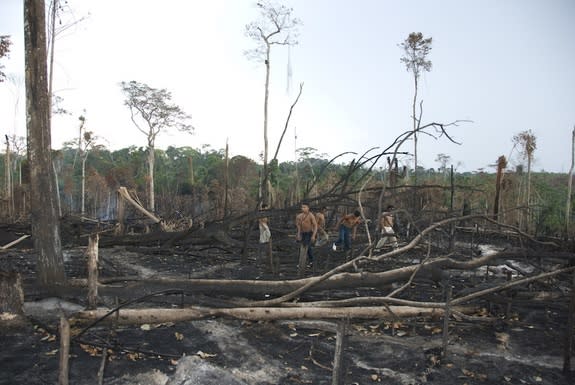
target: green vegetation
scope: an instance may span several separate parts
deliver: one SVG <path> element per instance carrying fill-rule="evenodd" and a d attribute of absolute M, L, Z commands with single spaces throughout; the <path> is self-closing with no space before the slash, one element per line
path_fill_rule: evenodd
<path fill-rule="evenodd" d="M 304 148 L 298 151 L 299 160 L 270 164 L 270 174 L 272 207 L 278 209 L 295 207 L 304 199 L 316 206 L 325 205 L 346 211 L 357 207 L 358 192 L 363 186 L 362 203 L 367 217 L 376 217 L 382 185 L 389 180 L 388 171 L 374 166 L 382 157 L 361 157 L 346 164 L 333 161 L 313 148 Z M 185 147 L 170 147 L 165 150 L 155 149 L 155 177 L 156 213 L 163 218 L 188 217 L 201 221 L 221 220 L 224 216 L 225 182 L 226 167 L 225 151 L 205 145 L 200 149 Z M 493 214 L 496 177 L 495 172 L 457 173 L 453 176 L 453 191 L 448 167 L 438 169 L 418 170 L 418 185 L 414 185 L 413 172 L 397 176 L 392 187 L 387 185 L 383 199 L 384 204 L 391 203 L 423 221 L 436 220 L 447 215 L 475 213 Z M 530 205 L 525 206 L 527 175 L 520 167 L 516 172 L 504 172 L 500 196 L 499 220 L 503 223 L 525 229 L 527 223 L 532 224 L 532 231 L 538 235 L 560 235 L 563 231 L 567 190 L 567 175 L 543 172 L 531 174 Z M 113 151 L 100 147 L 89 153 L 86 161 L 85 216 L 105 220 L 115 219 L 117 206 L 116 192 L 120 186 L 125 186 L 143 203 L 147 198 L 147 148 L 131 147 Z M 256 209 L 263 166 L 243 156 L 235 156 L 228 161 L 228 215 L 240 215 Z M 62 215 L 79 215 L 81 211 L 81 166 L 78 160 L 78 150 L 71 144 L 54 153 L 55 169 L 58 177 Z M 14 184 L 11 196 L 6 188 L 2 191 L 3 202 L 12 202 L 14 209 L 0 212 L 5 222 L 26 218 L 28 188 L 26 166 L 23 155 L 11 153 L 11 178 Z M 1 154 L 0 175 L 6 180 L 6 154 Z"/>

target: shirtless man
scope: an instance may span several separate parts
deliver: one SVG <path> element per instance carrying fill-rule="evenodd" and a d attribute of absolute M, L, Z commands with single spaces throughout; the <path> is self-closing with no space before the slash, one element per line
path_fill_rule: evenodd
<path fill-rule="evenodd" d="M 361 214 L 357 209 L 353 214 L 349 214 L 342 217 L 338 222 L 336 226 L 339 232 L 339 237 L 337 241 L 333 244 L 333 249 L 336 250 L 337 246 L 341 246 L 343 243 L 343 250 L 347 251 L 351 249 L 351 239 L 355 239 L 357 229 L 357 225 L 361 223 Z"/>
<path fill-rule="evenodd" d="M 306 266 L 306 262 L 313 262 L 312 246 L 317 234 L 318 226 L 315 216 L 310 211 L 309 203 L 302 203 L 301 208 L 301 212 L 296 217 L 296 225 L 297 229 L 296 240 L 300 242 L 300 250 L 298 268 L 299 275 L 303 275 Z"/>
<path fill-rule="evenodd" d="M 394 217 L 392 212 L 395 208 L 391 205 L 389 205 L 386 210 L 386 211 L 382 213 L 379 224 L 379 228 L 381 229 L 381 237 L 377 244 L 375 248 L 379 249 L 389 242 L 394 249 L 398 247 L 397 238 L 393 229 L 394 223 Z"/>
<path fill-rule="evenodd" d="M 324 205 L 315 215 L 318 226 L 318 234 L 315 246 L 319 247 L 323 245 L 328 241 L 329 237 L 325 229 L 326 220 L 325 217 L 325 213 L 327 209 Z"/>

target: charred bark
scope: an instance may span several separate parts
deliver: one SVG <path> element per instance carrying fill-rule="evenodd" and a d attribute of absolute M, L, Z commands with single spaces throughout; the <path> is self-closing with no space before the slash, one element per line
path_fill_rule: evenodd
<path fill-rule="evenodd" d="M 45 0 L 24 0 L 25 67 L 28 155 L 30 170 L 31 200 L 31 215 L 32 231 L 35 249 L 37 253 L 37 264 L 38 280 L 41 285 L 62 284 L 65 280 L 65 275 L 61 243 L 56 190 L 52 166 L 51 147 L 50 103 L 47 85 L 47 60 L 46 39 Z"/>

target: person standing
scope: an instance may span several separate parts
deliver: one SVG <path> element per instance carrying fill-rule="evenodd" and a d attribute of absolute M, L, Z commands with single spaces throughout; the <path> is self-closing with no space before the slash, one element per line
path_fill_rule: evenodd
<path fill-rule="evenodd" d="M 318 234 L 315 246 L 318 247 L 322 246 L 329 240 L 329 236 L 325 229 L 326 220 L 325 215 L 327 208 L 323 205 L 315 215 L 318 227 Z"/>
<path fill-rule="evenodd" d="M 301 277 L 305 271 L 306 263 L 313 263 L 313 255 L 312 246 L 315 241 L 317 235 L 318 225 L 315 217 L 311 211 L 309 204 L 305 202 L 301 204 L 301 212 L 296 217 L 296 229 L 297 227 L 296 241 L 300 242 L 300 247 L 298 269 L 298 273 Z"/>
<path fill-rule="evenodd" d="M 339 233 L 339 237 L 337 241 L 332 245 L 333 250 L 337 250 L 337 246 L 342 246 L 344 251 L 349 251 L 351 247 L 352 238 L 354 241 L 356 237 L 357 227 L 361 222 L 361 215 L 359 211 L 355 210 L 353 214 L 348 214 L 344 216 L 337 222 L 336 227 Z"/>
<path fill-rule="evenodd" d="M 387 243 L 391 243 L 392 248 L 395 249 L 398 247 L 398 243 L 397 238 L 395 234 L 394 227 L 394 217 L 393 212 L 395 206 L 389 205 L 386 210 L 386 211 L 382 213 L 379 223 L 379 227 L 381 232 L 381 236 L 375 248 L 376 250 L 384 247 Z"/>
<path fill-rule="evenodd" d="M 266 216 L 262 216 L 258 218 L 259 236 L 258 258 L 261 262 L 262 258 L 262 254 L 265 252 L 268 261 L 270 265 L 270 268 L 273 274 L 279 273 L 279 260 L 275 259 L 272 252 L 272 245 L 271 232 L 269 226 L 269 218 Z M 261 211 L 265 211 L 268 210 L 268 205 L 264 203 L 261 207 Z"/>

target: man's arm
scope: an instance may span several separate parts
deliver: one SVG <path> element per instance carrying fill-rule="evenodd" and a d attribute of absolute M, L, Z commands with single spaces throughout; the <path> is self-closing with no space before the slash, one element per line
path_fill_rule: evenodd
<path fill-rule="evenodd" d="M 312 233 L 312 239 L 316 239 L 316 237 L 318 229 L 318 224 L 316 219 L 314 215 L 311 216 L 312 220 L 312 224 L 313 228 Z"/>
<path fill-rule="evenodd" d="M 353 226 L 352 237 L 354 239 L 356 238 L 357 228 L 360 223 L 361 225 L 361 218 L 356 218 Z"/>

